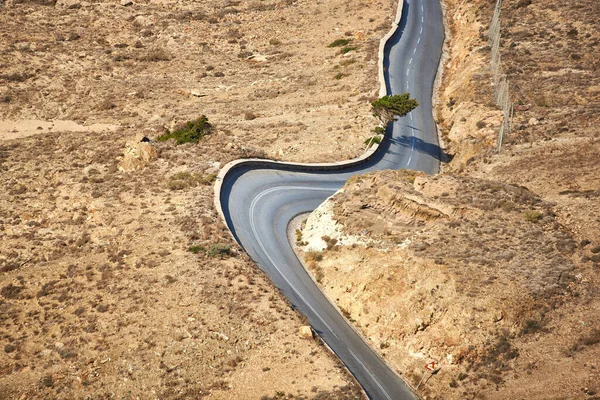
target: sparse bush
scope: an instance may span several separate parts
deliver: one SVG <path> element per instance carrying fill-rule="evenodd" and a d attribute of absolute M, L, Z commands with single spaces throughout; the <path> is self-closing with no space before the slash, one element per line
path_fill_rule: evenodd
<path fill-rule="evenodd" d="M 497 368 L 502 366 L 503 362 L 517 358 L 519 355 L 518 349 L 514 348 L 511 343 L 510 338 L 507 333 L 503 333 L 497 338 L 496 342 L 487 347 L 486 353 L 482 356 L 481 363 L 483 365 Z"/>
<path fill-rule="evenodd" d="M 174 57 L 165 50 L 161 48 L 157 48 L 148 51 L 147 53 L 143 55 L 138 58 L 139 61 L 152 62 L 169 61 Z"/>
<path fill-rule="evenodd" d="M 533 319 L 529 319 L 527 320 L 526 320 L 522 329 L 521 332 L 522 335 L 530 334 L 542 331 L 543 327 L 543 323 L 540 321 Z"/>
<path fill-rule="evenodd" d="M 523 217 L 528 221 L 533 222 L 537 222 L 541 219 L 543 215 L 541 212 L 537 211 L 530 210 L 523 213 Z"/>
<path fill-rule="evenodd" d="M 232 254 L 231 251 L 230 246 L 226 244 L 214 244 L 210 246 L 210 248 L 206 251 L 206 255 L 209 257 L 220 257 L 229 256 Z"/>
<path fill-rule="evenodd" d="M 595 327 L 590 333 L 579 338 L 576 343 L 573 344 L 568 350 L 567 355 L 572 356 L 578 351 L 582 349 L 586 346 L 592 346 L 600 343 L 600 329 Z"/>
<path fill-rule="evenodd" d="M 315 262 L 322 261 L 323 257 L 322 252 L 318 251 L 309 251 L 305 253 L 305 261 L 310 262 Z"/>
<path fill-rule="evenodd" d="M 328 45 L 328 47 L 332 48 L 335 47 L 341 47 L 346 46 L 350 43 L 352 39 L 348 39 L 340 38 L 342 39 L 337 39 Z"/>
<path fill-rule="evenodd" d="M 340 72 L 335 75 L 334 74 L 334 79 L 339 80 L 349 75 L 346 74 L 341 72 Z"/>
<path fill-rule="evenodd" d="M 334 238 L 330 238 L 329 236 L 323 236 L 321 239 L 325 242 L 327 246 L 327 250 L 331 250 L 337 244 L 338 240 Z"/>
<path fill-rule="evenodd" d="M 345 46 L 340 49 L 340 54 L 344 54 L 348 53 L 357 49 L 359 47 L 353 46 Z"/>
<path fill-rule="evenodd" d="M 198 245 L 193 245 L 188 248 L 188 251 L 194 254 L 197 254 L 201 252 L 201 251 L 205 252 L 206 250 L 206 248 L 202 246 Z"/>
<path fill-rule="evenodd" d="M 213 128 L 211 124 L 208 121 L 207 117 L 203 115 L 199 118 L 193 121 L 189 121 L 183 126 L 171 132 L 168 129 L 165 134 L 159 136 L 156 140 L 160 142 L 166 141 L 170 139 L 175 139 L 178 144 L 197 142 L 203 137 L 212 132 Z"/>
<path fill-rule="evenodd" d="M 520 0 L 515 4 L 514 3 L 513 8 L 516 9 L 526 7 L 532 4 L 532 0 Z"/>
<path fill-rule="evenodd" d="M 377 135 L 376 135 L 369 138 L 364 141 L 364 144 L 370 147 L 374 144 L 380 144 L 381 142 L 381 136 Z"/>
<path fill-rule="evenodd" d="M 591 346 L 600 343 L 600 329 L 596 328 L 588 335 L 582 338 L 582 343 L 587 346 Z"/>
<path fill-rule="evenodd" d="M 0 293 L 2 296 L 8 299 L 16 299 L 20 298 L 21 294 L 21 292 L 24 288 L 24 286 L 18 286 L 11 284 L 8 285 L 4 287 L 3 287 Z"/>
<path fill-rule="evenodd" d="M 324 274 L 322 268 L 318 266 L 316 266 L 315 269 L 315 279 L 318 283 L 322 283 L 323 277 L 324 279 Z"/>
<path fill-rule="evenodd" d="M 6 74 L 0 75 L 0 80 L 5 80 L 11 82 L 23 82 L 33 76 L 33 75 L 28 74 L 24 73 L 9 73 L 11 74 Z"/>

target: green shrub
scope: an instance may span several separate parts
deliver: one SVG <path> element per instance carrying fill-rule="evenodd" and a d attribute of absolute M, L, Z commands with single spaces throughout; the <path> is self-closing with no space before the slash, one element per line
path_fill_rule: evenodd
<path fill-rule="evenodd" d="M 337 39 L 328 45 L 328 47 L 332 48 L 335 47 L 340 47 L 348 45 L 351 41 L 351 39 Z"/>
<path fill-rule="evenodd" d="M 193 121 L 189 121 L 182 126 L 171 132 L 167 129 L 166 133 L 158 137 L 157 141 L 161 142 L 171 139 L 175 139 L 178 145 L 181 144 L 193 142 L 197 142 L 206 135 L 211 133 L 213 128 L 211 124 L 208 121 L 207 117 L 203 115 L 199 118 Z"/>
<path fill-rule="evenodd" d="M 542 213 L 538 211 L 534 211 L 530 210 L 523 213 L 523 217 L 527 220 L 531 222 L 537 222 L 541 219 L 543 215 Z"/>
<path fill-rule="evenodd" d="M 231 256 L 232 254 L 230 246 L 226 244 L 222 244 L 218 243 L 219 244 L 213 244 L 208 248 L 201 245 L 193 245 L 188 248 L 188 251 L 194 254 L 204 253 L 206 256 L 214 258 L 219 257 L 227 256 Z"/>
<path fill-rule="evenodd" d="M 380 126 L 377 126 L 377 127 L 373 129 L 373 131 L 376 135 L 380 135 L 384 136 L 386 132 L 384 128 Z"/>
<path fill-rule="evenodd" d="M 323 257 L 322 253 L 318 251 L 309 251 L 305 253 L 305 260 L 308 262 L 322 261 Z"/>
<path fill-rule="evenodd" d="M 346 46 L 340 49 L 340 54 L 345 54 L 351 51 L 353 51 L 357 49 L 359 47 L 353 46 Z"/>
<path fill-rule="evenodd" d="M 192 252 L 193 254 L 197 254 L 201 251 L 206 251 L 206 250 L 203 246 L 197 245 L 193 245 L 188 248 L 188 251 Z"/>
<path fill-rule="evenodd" d="M 300 229 L 296 229 L 295 233 L 296 237 L 296 241 L 297 245 L 301 245 L 303 243 L 302 236 L 302 231 Z"/>
<path fill-rule="evenodd" d="M 204 185 L 211 185 L 216 179 L 217 175 L 213 173 L 203 175 L 195 173 L 185 172 L 180 172 L 171 176 L 168 180 L 167 185 L 170 190 L 181 190 L 185 189 L 189 187 L 194 187 L 199 184 Z"/>
<path fill-rule="evenodd" d="M 365 140 L 364 144 L 370 147 L 374 144 L 378 144 L 381 143 L 381 136 L 377 135 L 375 135 Z"/>
<path fill-rule="evenodd" d="M 231 254 L 231 250 L 229 245 L 225 244 L 222 244 L 218 243 L 220 244 L 215 244 L 211 245 L 209 249 L 205 252 L 208 257 L 219 257 L 230 256 Z"/>

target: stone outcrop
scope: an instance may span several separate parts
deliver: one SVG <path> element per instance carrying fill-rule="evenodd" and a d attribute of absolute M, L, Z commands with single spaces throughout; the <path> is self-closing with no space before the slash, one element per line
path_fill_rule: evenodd
<path fill-rule="evenodd" d="M 124 155 L 117 168 L 122 172 L 129 172 L 143 169 L 151 162 L 158 157 L 157 151 L 151 142 L 143 140 L 145 138 L 135 138 L 137 139 L 126 143 L 126 147 L 124 151 Z"/>

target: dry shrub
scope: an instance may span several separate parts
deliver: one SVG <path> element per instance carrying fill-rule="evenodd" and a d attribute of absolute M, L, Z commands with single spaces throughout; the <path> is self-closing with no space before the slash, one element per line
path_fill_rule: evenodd
<path fill-rule="evenodd" d="M 139 57 L 138 56 L 138 61 L 151 62 L 169 61 L 174 58 L 169 52 L 162 48 L 155 48 L 150 50 L 145 54 Z"/>

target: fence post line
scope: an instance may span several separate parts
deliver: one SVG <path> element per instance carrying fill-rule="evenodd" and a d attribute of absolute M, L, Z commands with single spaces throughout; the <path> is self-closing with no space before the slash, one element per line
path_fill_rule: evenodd
<path fill-rule="evenodd" d="M 500 47 L 501 31 L 501 22 L 500 17 L 502 5 L 502 0 L 497 0 L 488 32 L 488 41 L 491 51 L 491 62 L 490 67 L 494 89 L 493 96 L 497 106 L 503 111 L 503 117 L 498 136 L 498 146 L 497 151 L 500 152 L 502 147 L 503 137 L 506 129 L 510 134 L 512 131 L 512 123 L 514 112 L 514 106 L 510 99 L 509 83 L 508 78 L 502 71 Z"/>

